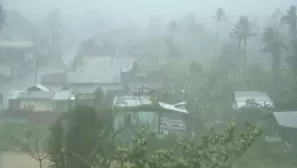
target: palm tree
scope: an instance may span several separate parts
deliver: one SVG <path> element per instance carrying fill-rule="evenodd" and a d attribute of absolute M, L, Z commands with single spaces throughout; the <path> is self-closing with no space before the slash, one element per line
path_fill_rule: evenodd
<path fill-rule="evenodd" d="M 267 28 L 264 33 L 262 38 L 262 42 L 265 44 L 265 48 L 263 48 L 264 53 L 265 52 L 269 52 L 271 54 L 272 62 L 272 71 L 274 75 L 274 79 L 276 83 L 277 82 L 279 77 L 279 69 L 281 61 L 281 55 L 282 49 L 287 50 L 286 46 L 283 43 L 280 36 L 279 31 L 275 28 Z"/>
<path fill-rule="evenodd" d="M 294 36 L 295 37 L 297 33 L 297 19 L 296 6 L 291 5 L 290 9 L 288 9 L 286 14 L 281 17 L 280 22 L 282 24 L 287 24 L 289 27 L 289 34 Z"/>
<path fill-rule="evenodd" d="M 216 12 L 216 16 L 213 17 L 213 19 L 215 19 L 217 24 L 216 33 L 216 37 L 218 37 L 219 30 L 220 24 L 225 18 L 225 13 L 223 9 L 222 8 L 218 8 Z"/>
<path fill-rule="evenodd" d="M 178 48 L 179 46 L 180 45 L 176 44 L 175 38 L 176 28 L 177 30 L 177 25 L 175 21 L 173 19 L 168 25 L 168 31 L 170 34 L 168 39 L 166 39 L 167 46 L 168 48 L 168 56 L 171 57 L 176 58 L 180 58 L 182 55 Z"/>
<path fill-rule="evenodd" d="M 243 76 L 245 79 L 246 69 L 246 56 L 247 40 L 248 38 L 257 35 L 254 33 L 252 33 L 251 23 L 247 17 L 245 16 L 241 16 L 238 22 L 235 26 L 233 30 L 232 31 L 231 36 L 237 39 L 238 41 L 238 50 L 240 54 L 241 43 L 242 41 L 244 46 L 243 57 Z"/>
<path fill-rule="evenodd" d="M 173 44 L 175 40 L 176 27 L 176 23 L 173 19 L 168 25 L 168 30 L 172 39 Z"/>
<path fill-rule="evenodd" d="M 218 37 L 220 24 L 225 18 L 225 13 L 223 9 L 222 8 L 218 8 L 216 12 L 216 14 L 213 18 L 215 19 L 217 24 L 216 31 L 216 41 L 215 48 L 215 52 L 217 51 L 218 43 Z"/>

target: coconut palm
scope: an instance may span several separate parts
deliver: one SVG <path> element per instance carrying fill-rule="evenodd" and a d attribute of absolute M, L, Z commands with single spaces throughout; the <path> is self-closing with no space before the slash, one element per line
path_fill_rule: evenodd
<path fill-rule="evenodd" d="M 225 13 L 223 9 L 222 8 L 218 8 L 216 12 L 216 15 L 212 18 L 215 19 L 217 24 L 216 31 L 216 37 L 218 37 L 219 30 L 220 24 L 225 18 Z"/>
<path fill-rule="evenodd" d="M 297 19 L 296 6 L 291 5 L 290 9 L 288 9 L 286 14 L 282 16 L 280 20 L 281 24 L 287 24 L 289 27 L 289 34 L 292 35 L 296 36 L 297 32 Z"/>
<path fill-rule="evenodd" d="M 279 77 L 279 69 L 281 62 L 281 54 L 282 50 L 287 50 L 286 46 L 284 45 L 279 33 L 279 31 L 275 28 L 267 28 L 264 33 L 262 38 L 262 42 L 266 45 L 265 46 L 263 49 L 264 52 L 268 52 L 271 54 L 272 64 L 272 71 L 274 75 L 275 79 L 274 77 L 275 82 L 277 82 Z"/>
<path fill-rule="evenodd" d="M 168 28 L 168 32 L 169 32 L 171 37 L 169 38 L 173 38 L 172 39 L 173 44 L 175 40 L 175 35 L 177 26 L 175 21 L 173 19 L 170 23 L 169 21 Z"/>
<path fill-rule="evenodd" d="M 182 53 L 178 50 L 179 46 L 177 43 L 176 45 L 175 36 L 177 28 L 177 25 L 175 21 L 173 19 L 168 25 L 168 31 L 170 34 L 168 38 L 166 40 L 167 45 L 168 49 L 168 57 L 177 58 L 178 58 L 182 57 Z"/>
<path fill-rule="evenodd" d="M 218 40 L 219 30 L 220 24 L 225 18 L 225 13 L 223 9 L 222 8 L 218 8 L 216 12 L 216 15 L 212 18 L 216 20 L 217 27 L 216 28 L 216 40 L 215 49 L 215 53 L 217 50 L 218 44 Z"/>
<path fill-rule="evenodd" d="M 243 76 L 245 79 L 246 67 L 246 56 L 247 40 L 248 38 L 256 35 L 256 34 L 252 32 L 251 23 L 247 17 L 245 16 L 241 16 L 238 22 L 235 26 L 233 30 L 232 31 L 231 36 L 237 39 L 238 43 L 238 50 L 240 54 L 241 42 L 243 42 L 243 49 L 244 47 L 243 56 Z"/>

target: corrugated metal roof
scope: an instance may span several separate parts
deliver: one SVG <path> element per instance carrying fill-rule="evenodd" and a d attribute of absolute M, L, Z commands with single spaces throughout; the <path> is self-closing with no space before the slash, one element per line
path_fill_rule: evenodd
<path fill-rule="evenodd" d="M 85 83 L 98 84 L 105 84 L 120 83 L 120 72 L 116 75 L 111 75 L 107 72 L 103 71 L 95 73 L 85 72 L 74 72 L 68 73 L 67 82 L 67 83 L 72 84 L 81 84 Z"/>
<path fill-rule="evenodd" d="M 142 105 L 151 105 L 152 103 L 152 102 L 149 97 L 145 97 L 143 96 L 139 97 L 129 96 L 124 96 L 117 98 L 115 101 L 115 106 L 118 107 L 136 107 Z M 158 102 L 161 108 L 165 109 L 166 110 L 177 112 L 186 113 L 186 114 L 188 113 L 187 110 L 175 107 L 175 105 L 169 104 L 162 102 Z"/>
<path fill-rule="evenodd" d="M 129 59 L 125 58 L 103 57 L 84 57 L 83 62 L 83 64 L 79 67 L 80 71 L 81 72 L 76 72 L 68 73 L 68 77 L 67 82 L 70 83 L 97 83 L 101 84 L 110 83 L 120 83 L 120 75 L 122 70 L 127 69 L 132 69 L 133 67 L 134 60 Z"/>
<path fill-rule="evenodd" d="M 72 97 L 72 93 L 69 91 L 56 91 L 53 98 L 55 100 L 68 100 Z"/>
<path fill-rule="evenodd" d="M 188 114 L 188 111 L 184 109 L 177 108 L 173 105 L 161 102 L 159 102 L 159 105 L 163 108 L 167 110 L 178 112 L 184 113 Z"/>
<path fill-rule="evenodd" d="M 280 126 L 291 128 L 297 128 L 297 111 L 289 111 L 285 112 L 273 112 L 273 114 L 277 122 Z"/>
<path fill-rule="evenodd" d="M 98 87 L 99 86 L 85 86 L 87 87 L 83 87 L 73 88 L 71 89 L 73 93 L 74 92 L 76 94 L 94 93 Z"/>
<path fill-rule="evenodd" d="M 84 59 L 84 63 L 83 67 L 82 67 L 85 72 L 99 72 L 103 70 L 104 72 L 111 73 L 118 73 L 122 70 L 129 70 L 133 68 L 134 59 L 123 58 L 107 57 L 85 57 Z"/>
<path fill-rule="evenodd" d="M 35 87 L 41 91 L 48 92 L 51 90 L 46 87 L 40 84 L 34 84 L 36 85 L 31 86 L 25 90 L 31 90 L 31 88 Z"/>
<path fill-rule="evenodd" d="M 148 105 L 152 104 L 151 100 L 147 97 L 141 97 L 127 96 L 123 96 L 118 98 L 117 97 L 115 104 L 115 106 L 120 107 L 136 107 L 142 105 Z"/>
<path fill-rule="evenodd" d="M 42 77 L 41 79 L 43 83 L 65 83 L 67 78 L 67 73 L 62 72 L 58 72 L 58 73 L 47 74 L 43 76 Z"/>

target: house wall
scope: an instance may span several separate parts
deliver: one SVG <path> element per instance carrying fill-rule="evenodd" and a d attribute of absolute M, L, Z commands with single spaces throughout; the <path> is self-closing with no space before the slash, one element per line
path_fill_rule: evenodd
<path fill-rule="evenodd" d="M 115 115 L 114 121 L 114 125 L 115 131 L 118 131 L 126 127 L 134 126 L 137 128 L 145 128 L 149 130 L 149 132 L 158 132 L 158 114 L 155 112 L 116 112 Z"/>
<path fill-rule="evenodd" d="M 162 112 L 160 116 L 160 129 L 161 133 L 166 134 L 164 135 L 171 134 L 179 134 L 185 132 L 186 128 L 185 122 L 186 118 L 185 114 L 176 112 L 171 112 L 167 111 L 169 112 Z"/>
<path fill-rule="evenodd" d="M 131 128 L 129 129 L 138 128 L 136 129 L 142 128 L 140 127 L 145 128 L 149 130 L 149 132 L 153 132 L 157 133 L 159 130 L 165 134 L 178 134 L 182 132 L 185 132 L 186 128 L 185 123 L 185 118 L 184 114 L 180 113 L 168 112 L 156 113 L 158 112 L 116 112 L 115 115 L 114 121 L 114 125 L 115 131 L 118 131 L 124 128 Z M 159 124 L 160 122 L 160 126 L 159 128 Z M 158 115 L 161 114 L 160 116 Z"/>
<path fill-rule="evenodd" d="M 20 103 L 20 108 L 23 109 L 31 109 L 32 107 L 32 111 L 44 112 L 45 111 L 52 111 L 54 110 L 53 103 L 49 100 L 21 100 Z"/>

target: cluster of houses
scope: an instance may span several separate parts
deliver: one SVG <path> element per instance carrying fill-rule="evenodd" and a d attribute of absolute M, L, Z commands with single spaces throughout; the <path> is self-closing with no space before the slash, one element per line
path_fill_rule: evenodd
<path fill-rule="evenodd" d="M 9 107 L 8 109 L 12 111 L 15 110 L 20 110 L 24 109 L 26 110 L 30 110 L 34 112 L 53 112 L 55 111 L 64 112 L 68 110 L 69 104 L 73 99 L 74 101 L 74 96 L 72 92 L 65 90 L 53 91 L 42 85 L 38 84 L 36 84 L 24 90 L 15 90 L 11 92 L 11 94 L 8 99 L 9 103 Z"/>
<path fill-rule="evenodd" d="M 182 102 L 175 104 L 170 104 L 154 100 L 151 96 L 155 89 L 161 88 L 171 83 L 168 79 L 156 70 L 146 71 L 142 70 L 134 60 L 121 60 L 121 58 L 99 57 L 83 61 L 84 65 L 71 72 L 61 72 L 47 75 L 42 78 L 41 84 L 36 84 L 22 90 L 12 90 L 9 99 L 9 105 L 8 112 L 26 110 L 36 114 L 49 113 L 57 114 L 67 111 L 71 107 L 76 98 L 80 103 L 88 99 L 92 99 L 92 95 L 99 86 L 105 93 L 112 93 L 114 100 L 113 122 L 114 130 L 122 132 L 124 140 L 130 141 L 132 136 L 128 135 L 135 129 L 144 128 L 151 132 L 160 135 L 179 134 L 185 134 L 186 130 L 186 121 L 189 116 L 189 112 L 185 108 L 186 103 Z M 273 100 L 264 92 L 252 91 L 234 91 L 232 107 L 234 111 L 247 107 L 258 108 L 274 108 Z M 297 112 L 273 112 L 271 119 L 275 132 L 280 132 L 280 136 L 286 136 L 287 132 L 297 129 Z M 269 136 L 271 140 L 277 136 Z M 288 139 L 287 143 L 292 144 Z"/>

